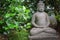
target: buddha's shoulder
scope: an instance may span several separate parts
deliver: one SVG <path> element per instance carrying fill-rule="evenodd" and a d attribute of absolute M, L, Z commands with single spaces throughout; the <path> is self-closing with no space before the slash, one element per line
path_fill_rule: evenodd
<path fill-rule="evenodd" d="M 35 12 L 34 15 L 36 15 L 40 12 Z"/>
<path fill-rule="evenodd" d="M 48 15 L 48 13 L 44 12 L 42 12 L 46 15 Z"/>
<path fill-rule="evenodd" d="M 36 12 L 32 15 L 37 15 L 39 13 L 37 12 Z"/>

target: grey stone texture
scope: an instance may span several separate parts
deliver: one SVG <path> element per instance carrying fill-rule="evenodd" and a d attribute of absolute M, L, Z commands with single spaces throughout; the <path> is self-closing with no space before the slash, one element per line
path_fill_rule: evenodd
<path fill-rule="evenodd" d="M 50 22 L 50 20 L 48 14 L 45 12 L 44 11 L 45 6 L 43 2 L 41 1 L 39 1 L 37 8 L 38 6 L 37 11 L 37 12 L 33 14 L 32 19 L 32 24 L 34 27 L 30 30 L 30 34 L 29 39 L 32 40 L 58 40 L 59 38 L 59 36 L 55 29 L 51 28 L 50 26 L 49 28 Z"/>

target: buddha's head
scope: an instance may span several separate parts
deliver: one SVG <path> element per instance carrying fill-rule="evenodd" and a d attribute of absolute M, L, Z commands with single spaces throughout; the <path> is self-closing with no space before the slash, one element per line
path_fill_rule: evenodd
<path fill-rule="evenodd" d="M 39 3 L 37 5 L 37 9 L 38 11 L 43 12 L 45 8 L 45 6 L 43 2 L 44 1 L 39 1 Z"/>

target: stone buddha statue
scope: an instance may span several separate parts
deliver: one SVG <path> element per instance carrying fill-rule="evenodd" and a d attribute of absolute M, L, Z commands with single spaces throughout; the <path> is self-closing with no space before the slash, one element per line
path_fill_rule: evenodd
<path fill-rule="evenodd" d="M 30 37 L 29 35 L 30 40 L 34 39 L 35 40 L 35 39 L 38 40 L 38 38 L 43 38 L 46 37 L 46 38 L 49 37 L 56 37 L 57 35 L 57 34 L 56 30 L 50 27 L 49 28 L 50 22 L 50 20 L 48 15 L 45 11 L 44 13 L 45 6 L 43 2 L 44 1 L 39 1 L 39 3 L 37 5 L 37 12 L 33 14 L 32 18 L 32 22 L 31 20 L 33 26 L 34 26 L 30 31 Z M 39 39 L 39 40 L 40 40 L 41 39 Z M 49 40 L 49 39 L 48 38 L 48 40 Z M 53 40 L 53 39 L 52 38 L 52 40 Z"/>

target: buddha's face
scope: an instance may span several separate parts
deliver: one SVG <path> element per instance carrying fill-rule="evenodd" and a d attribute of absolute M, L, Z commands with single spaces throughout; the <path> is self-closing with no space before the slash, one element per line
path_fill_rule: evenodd
<path fill-rule="evenodd" d="M 45 4 L 40 4 L 36 7 L 38 7 L 38 11 L 39 11 L 43 12 L 45 8 L 44 5 Z"/>

